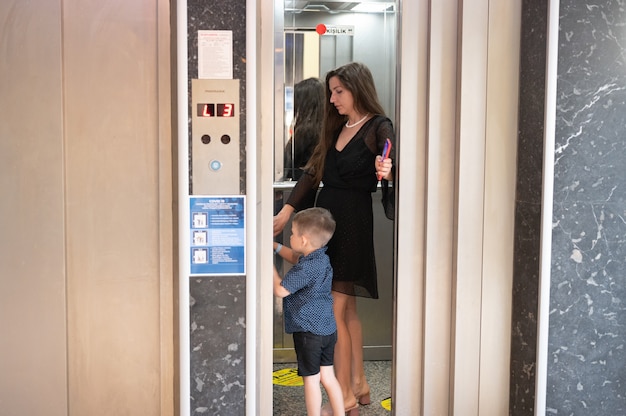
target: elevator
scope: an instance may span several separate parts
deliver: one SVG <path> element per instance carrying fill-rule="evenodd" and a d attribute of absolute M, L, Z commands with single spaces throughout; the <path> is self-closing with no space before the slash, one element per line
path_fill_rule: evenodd
<path fill-rule="evenodd" d="M 507 286 L 510 247 L 512 178 L 516 121 L 517 52 L 514 36 L 505 37 L 516 17 L 508 2 L 408 1 L 362 1 L 369 6 L 381 2 L 379 11 L 356 11 L 357 2 L 325 1 L 245 1 L 246 50 L 242 52 L 241 11 L 226 13 L 234 18 L 224 26 L 221 14 L 207 15 L 202 1 L 179 9 L 181 26 L 188 29 L 178 36 L 179 51 L 190 53 L 181 57 L 179 96 L 179 165 L 186 168 L 189 124 L 188 110 L 199 116 L 211 113 L 211 104 L 237 104 L 237 99 L 206 97 L 191 107 L 187 93 L 198 53 L 193 36 L 203 30 L 233 30 L 234 79 L 240 79 L 241 120 L 240 193 L 245 196 L 246 236 L 245 274 L 215 278 L 183 278 L 180 289 L 181 415 L 208 405 L 244 407 L 246 415 L 272 414 L 272 363 L 294 361 L 290 337 L 285 335 L 279 303 L 272 298 L 271 268 L 277 259 L 271 252 L 272 216 L 289 197 L 295 182 L 285 179 L 284 148 L 289 135 L 296 82 L 309 77 L 325 78 L 326 71 L 353 60 L 370 67 L 384 112 L 393 120 L 396 131 L 397 183 L 396 222 L 382 217 L 379 193 L 373 194 L 380 300 L 359 300 L 366 360 L 391 360 L 393 414 L 465 414 L 467 409 L 476 414 L 503 414 L 506 407 L 509 366 L 507 336 L 510 306 Z M 187 276 L 188 250 L 181 253 L 181 276 Z M 181 230 L 189 229 L 188 210 L 181 210 Z M 221 159 L 208 152 L 213 140 L 203 144 L 209 162 Z M 214 13 L 228 9 L 229 3 L 207 8 Z M 227 381 L 228 393 L 222 388 L 206 383 Z M 198 16 L 214 21 L 214 26 L 204 26 Z M 203 164 L 200 168 L 215 169 L 225 165 Z M 183 202 L 188 183 L 182 181 Z M 210 344 L 229 340 L 225 347 Z M 286 233 L 275 238 L 286 242 Z M 183 233 L 181 243 L 191 240 Z M 179 177 L 189 179 L 186 170 Z"/>
<path fill-rule="evenodd" d="M 368 66 L 374 77 L 378 95 L 387 115 L 395 124 L 396 70 L 396 7 L 394 2 L 366 2 L 362 3 L 325 1 L 285 1 L 281 10 L 277 4 L 275 14 L 276 38 L 275 53 L 275 81 L 274 196 L 275 212 L 279 211 L 287 200 L 295 183 L 286 173 L 298 166 L 286 166 L 285 160 L 294 161 L 294 157 L 285 158 L 285 152 L 293 152 L 293 148 L 287 145 L 293 129 L 294 87 L 298 82 L 312 77 L 319 78 L 323 84 L 327 72 L 344 64 L 355 61 L 361 62 Z M 363 325 L 364 360 L 392 360 L 393 314 L 393 233 L 394 223 L 385 217 L 382 207 L 380 190 L 372 194 L 374 214 L 374 236 L 378 277 L 379 299 L 357 298 L 357 309 Z M 273 352 L 274 362 L 295 362 L 295 354 L 291 335 L 285 334 L 281 299 L 274 299 L 273 312 Z M 282 276 L 291 267 L 277 256 L 274 261 Z M 290 222 L 281 235 L 277 236 L 277 241 L 289 241 Z"/>

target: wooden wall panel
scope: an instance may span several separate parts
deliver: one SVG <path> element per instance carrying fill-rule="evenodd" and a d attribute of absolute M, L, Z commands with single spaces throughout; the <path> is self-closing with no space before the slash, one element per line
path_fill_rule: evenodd
<path fill-rule="evenodd" d="M 0 4 L 0 137 L 0 279 L 0 413 L 7 416 L 40 415 L 62 416 L 67 414 L 67 405 L 65 297 L 63 183 L 63 142 L 60 1 L 36 0 L 25 2 L 21 0 L 3 0 Z"/>
<path fill-rule="evenodd" d="M 173 240 L 171 107 L 170 4 L 167 0 L 88 2 L 81 1 L 9 0 L 0 3 L 0 172 L 0 404 L 1 415 L 174 415 L 173 266 Z"/>
<path fill-rule="evenodd" d="M 399 216 L 397 267 L 396 327 L 393 404 L 397 414 L 493 415 L 507 413 L 512 264 L 514 187 L 517 122 L 517 65 L 519 53 L 519 1 L 492 0 L 461 1 L 449 0 L 418 9 L 421 2 L 402 2 L 402 81 L 399 168 Z M 413 39 L 428 40 L 428 46 L 422 50 Z M 427 77 L 421 84 L 420 70 L 428 66 Z"/>
<path fill-rule="evenodd" d="M 160 340 L 160 208 L 159 189 L 160 149 L 158 91 L 158 9 L 156 0 L 128 1 L 118 0 L 103 2 L 66 1 L 64 7 L 65 141 L 67 204 L 68 288 L 69 398 L 72 414 L 159 415 L 161 353 Z"/>
<path fill-rule="evenodd" d="M 510 370 L 510 345 L 514 240 L 515 189 L 518 123 L 517 118 L 518 96 L 519 40 L 521 16 L 521 0 L 503 1 L 489 2 L 489 46 L 485 159 L 485 208 L 484 236 L 481 326 L 481 348 L 479 406 L 481 416 L 508 414 Z"/>

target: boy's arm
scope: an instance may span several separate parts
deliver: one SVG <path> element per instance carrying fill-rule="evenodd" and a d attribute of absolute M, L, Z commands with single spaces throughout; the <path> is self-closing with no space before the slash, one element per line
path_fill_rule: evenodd
<path fill-rule="evenodd" d="M 273 280 L 273 291 L 275 296 L 281 298 L 283 298 L 289 295 L 290 295 L 290 293 L 286 288 L 281 285 L 282 280 L 275 266 L 274 265 Z"/>
<path fill-rule="evenodd" d="M 280 256 L 287 261 L 292 264 L 296 264 L 301 255 L 301 254 L 296 252 L 290 248 L 276 242 L 273 242 L 274 251 Z"/>

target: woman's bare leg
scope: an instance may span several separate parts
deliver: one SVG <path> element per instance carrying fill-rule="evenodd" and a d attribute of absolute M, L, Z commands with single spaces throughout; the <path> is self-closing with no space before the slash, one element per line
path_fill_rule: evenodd
<path fill-rule="evenodd" d="M 348 296 L 345 311 L 345 320 L 351 341 L 351 385 L 352 393 L 358 398 L 369 394 L 370 389 L 365 376 L 363 358 L 363 348 L 362 325 L 357 313 L 356 300 L 356 296 Z"/>
<path fill-rule="evenodd" d="M 347 318 L 347 310 L 350 299 L 355 297 L 339 292 L 333 291 L 332 293 L 334 302 L 333 305 L 337 327 L 337 341 L 334 353 L 334 365 L 336 377 L 341 387 L 345 408 L 353 408 L 356 404 L 356 399 L 352 390 L 352 337 L 350 333 Z"/>

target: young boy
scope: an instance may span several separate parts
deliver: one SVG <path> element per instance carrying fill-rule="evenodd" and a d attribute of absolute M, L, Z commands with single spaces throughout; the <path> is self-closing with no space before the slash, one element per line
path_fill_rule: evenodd
<path fill-rule="evenodd" d="M 298 363 L 298 374 L 303 377 L 307 412 L 308 416 L 319 416 L 321 412 L 322 396 L 320 388 L 320 380 L 327 393 L 334 416 L 344 414 L 343 394 L 334 373 L 333 363 L 334 349 L 337 337 L 331 289 L 333 271 L 325 247 L 335 231 L 335 222 L 330 212 L 322 208 L 310 208 L 297 213 L 293 218 L 290 242 L 291 249 L 274 242 L 275 252 L 294 265 L 282 279 L 274 266 L 274 294 L 283 299 L 283 307 L 286 333 L 293 333 L 294 344 Z"/>

